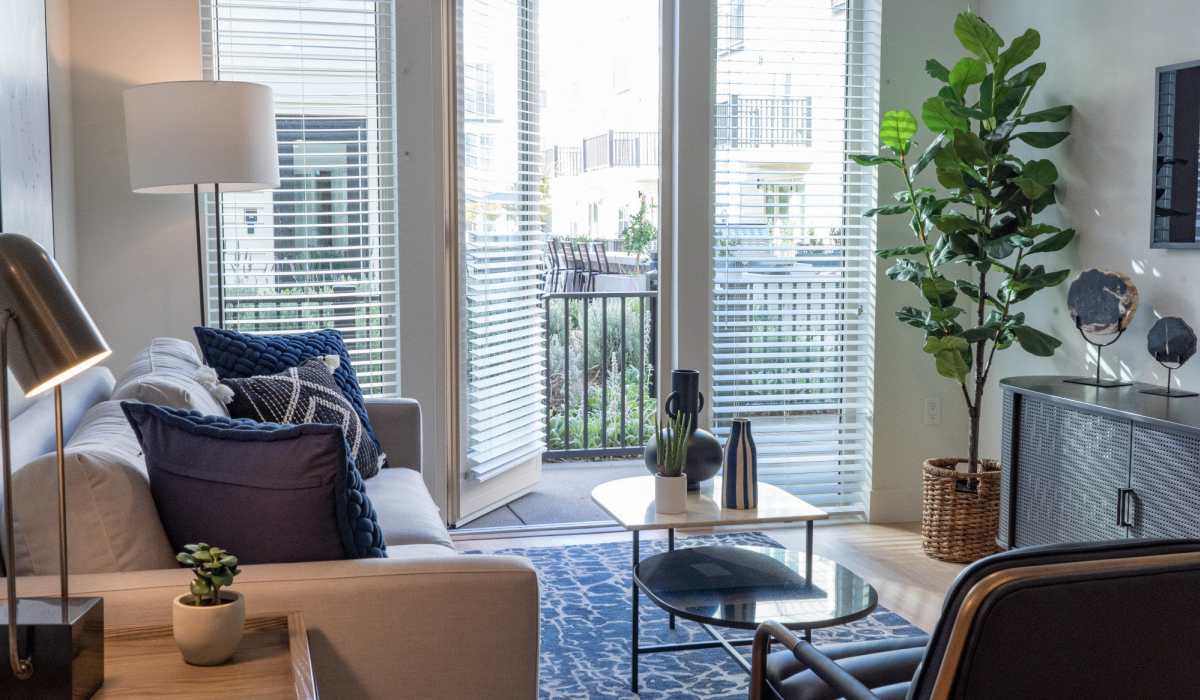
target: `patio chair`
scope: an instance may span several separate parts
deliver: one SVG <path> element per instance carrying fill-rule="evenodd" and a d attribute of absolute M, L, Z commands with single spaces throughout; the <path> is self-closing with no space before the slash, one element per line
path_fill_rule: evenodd
<path fill-rule="evenodd" d="M 564 266 L 563 275 L 563 292 L 571 291 L 572 286 L 577 289 L 582 271 L 582 264 L 578 257 L 575 255 L 574 244 L 570 244 L 564 239 L 559 239 L 558 241 Z"/>
<path fill-rule="evenodd" d="M 580 245 L 584 261 L 583 278 L 583 291 L 595 291 L 595 285 L 596 278 L 600 273 L 598 259 L 594 260 L 591 248 L 586 241 Z"/>
<path fill-rule="evenodd" d="M 974 700 L 1026 698 L 1144 698 L 1189 696 L 1200 684 L 1200 667 L 1193 654 L 1200 639 L 1200 540 L 1132 540 L 1101 543 L 1046 546 L 1014 550 L 985 558 L 964 569 L 950 589 L 932 637 L 890 638 L 813 647 L 776 622 L 760 625 L 753 646 L 751 699 L 778 697 L 788 700 L 968 698 Z M 786 650 L 768 654 L 770 640 L 780 641 Z"/>
<path fill-rule="evenodd" d="M 563 264 L 559 256 L 555 240 L 551 239 L 547 241 L 547 253 L 548 263 L 543 287 L 545 292 L 552 292 L 557 291 L 559 281 L 561 277 L 563 268 Z"/>
<path fill-rule="evenodd" d="M 613 269 L 609 262 L 605 247 L 602 242 L 594 242 L 593 245 L 597 260 L 599 272 L 603 274 L 613 274 Z"/>

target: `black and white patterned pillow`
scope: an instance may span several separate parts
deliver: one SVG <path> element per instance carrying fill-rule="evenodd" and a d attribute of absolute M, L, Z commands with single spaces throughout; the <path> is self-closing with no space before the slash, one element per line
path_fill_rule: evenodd
<path fill-rule="evenodd" d="M 221 384 L 232 390 L 232 397 L 226 396 L 230 417 L 247 418 L 262 422 L 293 424 L 312 423 L 340 425 L 361 476 L 368 479 L 376 474 L 386 459 L 364 430 L 359 416 L 340 391 L 333 374 L 340 359 L 334 354 L 317 359 L 309 359 L 300 365 L 273 375 L 221 380 Z"/>

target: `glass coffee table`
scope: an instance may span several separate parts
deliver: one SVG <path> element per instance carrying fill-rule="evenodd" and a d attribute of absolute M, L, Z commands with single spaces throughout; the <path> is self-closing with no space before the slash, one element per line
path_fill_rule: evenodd
<path fill-rule="evenodd" d="M 763 619 L 783 619 L 794 629 L 803 630 L 832 625 L 866 616 L 875 606 L 874 590 L 869 588 L 869 607 L 857 615 L 824 617 L 812 612 L 802 615 L 799 600 L 819 589 L 828 593 L 836 589 L 830 583 L 850 573 L 834 563 L 813 555 L 813 522 L 829 518 L 826 512 L 775 486 L 760 481 L 758 508 L 746 510 L 726 509 L 720 505 L 721 481 L 719 477 L 702 484 L 700 490 L 688 492 L 686 513 L 662 514 L 655 511 L 653 477 L 648 475 L 615 480 L 598 485 L 592 492 L 592 499 L 632 536 L 631 689 L 638 692 L 638 659 L 641 654 L 723 647 L 734 655 L 744 669 L 749 670 L 749 665 L 733 647 L 750 645 L 753 639 L 726 640 L 716 632 L 715 627 L 753 629 L 757 623 L 748 621 L 754 616 L 724 618 L 703 613 L 716 605 L 715 598 L 696 605 L 694 612 L 671 592 L 676 584 L 650 584 L 638 580 L 639 571 L 650 580 L 664 582 L 668 572 L 698 580 L 687 566 L 698 565 L 710 573 L 709 590 L 723 581 L 730 596 L 741 595 L 741 600 L 727 599 L 729 605 L 753 605 L 754 609 L 763 611 Z M 730 559 L 693 562 L 689 559 L 659 559 L 673 554 L 708 549 L 703 547 L 675 550 L 675 530 L 729 526 L 752 526 L 770 523 L 802 523 L 806 526 L 805 551 L 797 553 L 775 548 L 743 548 L 746 556 L 739 555 L 740 568 L 732 569 Z M 700 622 L 714 640 L 671 644 L 641 646 L 639 640 L 639 593 L 643 590 L 668 613 L 669 628 L 675 629 L 675 615 Z M 759 558 L 764 557 L 774 560 L 785 555 L 806 582 L 811 579 L 814 585 L 804 590 L 784 587 L 769 593 L 761 586 L 754 588 L 750 579 L 765 572 L 775 571 L 781 584 L 799 583 Z M 640 560 L 640 533 L 655 530 L 667 530 L 669 552 Z M 789 608 L 794 614 L 767 615 L 766 611 L 779 611 L 790 598 L 779 595 L 789 590 L 796 593 Z M 655 574 L 641 565 L 655 560 Z M 728 569 L 733 578 L 721 578 L 721 567 Z M 752 558 L 760 564 L 757 570 L 750 566 Z M 754 589 L 761 595 L 761 601 L 752 597 Z M 824 584 L 825 571 L 832 572 Z"/>
<path fill-rule="evenodd" d="M 699 623 L 713 641 L 636 646 L 635 655 L 721 647 L 749 674 L 751 665 L 735 647 L 750 645 L 754 638 L 727 639 L 717 631 L 717 627 L 753 630 L 763 621 L 774 620 L 793 630 L 803 631 L 806 641 L 811 641 L 811 629 L 840 625 L 866 617 L 877 607 L 877 595 L 872 586 L 850 570 L 827 558 L 779 548 L 739 545 L 719 545 L 677 549 L 646 558 L 634 567 L 634 583 L 657 605 L 670 614 Z"/>

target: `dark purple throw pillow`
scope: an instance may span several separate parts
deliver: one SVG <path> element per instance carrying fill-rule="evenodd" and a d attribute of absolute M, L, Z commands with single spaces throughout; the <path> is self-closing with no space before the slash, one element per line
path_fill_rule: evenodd
<path fill-rule="evenodd" d="M 178 551 L 187 543 L 208 542 L 234 552 L 244 564 L 387 557 L 383 534 L 339 426 L 318 424 L 282 425 L 214 416 L 132 402 L 122 402 L 122 409 L 142 445 L 153 497 L 171 545 Z"/>

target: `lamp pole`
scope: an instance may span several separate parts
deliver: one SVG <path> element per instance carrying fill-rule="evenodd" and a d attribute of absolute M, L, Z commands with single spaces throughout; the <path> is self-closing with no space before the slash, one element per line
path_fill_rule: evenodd
<path fill-rule="evenodd" d="M 16 588 L 14 541 L 10 424 L 8 392 L 8 332 L 13 313 L 5 308 L 0 325 L 0 428 L 3 474 L 5 533 L 5 564 L 8 624 L 7 629 L 9 661 L 14 676 L 20 680 L 28 680 L 33 674 L 31 658 L 21 658 L 18 649 L 18 602 Z"/>

